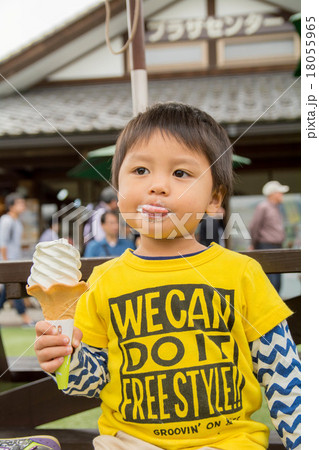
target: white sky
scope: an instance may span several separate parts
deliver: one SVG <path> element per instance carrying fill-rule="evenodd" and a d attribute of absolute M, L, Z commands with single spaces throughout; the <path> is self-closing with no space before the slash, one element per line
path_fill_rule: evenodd
<path fill-rule="evenodd" d="M 34 41 L 38 39 L 46 33 L 49 33 L 66 22 L 89 9 L 99 4 L 104 3 L 104 0 L 0 0 L 0 60 L 6 57 Z"/>
<path fill-rule="evenodd" d="M 33 42 L 37 40 L 45 34 L 49 34 L 55 29 L 89 9 L 97 5 L 105 2 L 105 0 L 0 0 L 0 60 L 5 58 Z M 297 11 L 301 0 L 290 0 L 290 6 Z M 286 4 L 287 0 L 273 0 L 278 3 L 284 2 Z"/>

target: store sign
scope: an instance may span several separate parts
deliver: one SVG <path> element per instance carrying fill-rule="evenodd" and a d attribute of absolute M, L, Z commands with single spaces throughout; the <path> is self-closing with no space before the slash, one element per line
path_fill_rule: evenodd
<path fill-rule="evenodd" d="M 162 21 L 148 21 L 145 36 L 147 43 L 164 42 L 168 42 L 203 39 L 214 39 L 237 36 L 249 36 L 255 34 L 261 34 L 281 32 L 294 31 L 294 27 L 291 23 L 286 21 L 284 17 L 276 15 L 252 13 L 247 15 L 235 16 L 216 17 L 210 16 L 203 19 L 177 19 Z"/>

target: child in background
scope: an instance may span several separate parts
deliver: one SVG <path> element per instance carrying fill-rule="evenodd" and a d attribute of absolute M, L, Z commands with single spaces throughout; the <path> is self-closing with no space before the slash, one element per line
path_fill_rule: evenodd
<path fill-rule="evenodd" d="M 34 345 L 42 370 L 52 373 L 60 366 L 64 356 L 72 353 L 69 388 L 64 392 L 73 395 L 100 396 L 102 412 L 99 422 L 100 436 L 94 440 L 94 449 L 165 449 L 169 450 L 188 449 L 260 450 L 268 447 L 268 427 L 251 419 L 251 415 L 260 408 L 262 397 L 259 382 L 264 386 L 272 420 L 287 449 L 300 448 L 300 362 L 285 319 L 292 313 L 281 299 L 256 261 L 215 244 L 206 247 L 195 240 L 196 227 L 204 214 L 217 212 L 224 197 L 232 190 L 232 158 L 230 142 L 224 130 L 209 115 L 194 107 L 178 103 L 156 104 L 131 120 L 119 137 L 113 162 L 113 182 L 119 193 L 119 210 L 128 224 L 140 232 L 140 242 L 137 250 L 126 250 L 124 254 L 95 268 L 89 280 L 90 288 L 78 301 L 73 342 L 68 342 L 45 322 L 39 322 L 36 327 L 38 339 Z"/>

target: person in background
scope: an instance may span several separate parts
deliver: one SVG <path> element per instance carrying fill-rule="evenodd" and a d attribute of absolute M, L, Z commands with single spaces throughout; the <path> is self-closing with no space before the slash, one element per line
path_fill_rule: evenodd
<path fill-rule="evenodd" d="M 99 202 L 94 209 L 94 213 L 90 219 L 87 222 L 84 227 L 83 236 L 84 234 L 84 243 L 85 247 L 93 238 L 96 241 L 101 241 L 104 237 L 104 232 L 103 228 L 101 224 L 101 217 L 104 212 L 109 211 L 118 211 L 117 202 L 117 194 L 115 190 L 110 186 L 103 189 L 100 195 Z"/>
<path fill-rule="evenodd" d="M 132 231 L 132 238 L 135 248 L 137 249 L 140 243 L 141 239 L 140 233 L 137 231 L 133 229 L 131 229 Z"/>
<path fill-rule="evenodd" d="M 48 221 L 48 225 L 47 229 L 44 230 L 39 239 L 39 242 L 51 241 L 59 239 L 58 233 L 59 229 L 59 225 L 57 221 L 55 222 L 51 216 Z"/>
<path fill-rule="evenodd" d="M 0 240 L 1 258 L 3 261 L 14 260 L 18 260 L 22 259 L 21 244 L 21 240 L 23 231 L 23 227 L 22 223 L 19 219 L 20 215 L 25 211 L 26 206 L 24 198 L 19 193 L 12 193 L 7 195 L 5 199 L 6 208 L 8 212 L 1 217 L 0 224 Z M 23 322 L 26 326 L 33 326 L 34 324 L 27 312 L 24 301 L 21 297 L 20 299 L 14 299 L 14 306 L 21 318 Z M 3 305 L 7 299 L 5 286 L 3 286 L 0 296 L 0 309 L 2 309 Z"/>
<path fill-rule="evenodd" d="M 126 239 L 119 239 L 119 217 L 117 212 L 111 211 L 106 211 L 101 217 L 101 225 L 104 232 L 104 238 L 100 241 L 93 240 L 89 242 L 86 248 L 84 253 L 84 257 L 94 257 L 115 256 L 119 256 L 128 248 L 136 249 L 132 240 Z"/>
<path fill-rule="evenodd" d="M 262 193 L 267 198 L 258 205 L 254 213 L 252 221 L 250 225 L 250 231 L 252 243 L 251 248 L 254 249 L 276 249 L 281 248 L 285 238 L 284 221 L 283 215 L 280 206 L 283 201 L 283 195 L 289 191 L 289 187 L 285 185 L 281 185 L 278 181 L 273 180 L 266 183 L 263 188 Z M 269 274 L 268 277 L 278 293 L 281 285 L 281 274 Z"/>
<path fill-rule="evenodd" d="M 216 217 L 212 217 L 206 214 L 205 215 L 199 225 L 198 232 L 198 240 L 202 245 L 209 246 L 211 242 L 214 242 L 221 245 L 225 248 L 225 241 L 223 235 L 225 228 L 224 220 L 223 219 L 225 212 L 224 208 L 220 207 L 216 215 Z"/>

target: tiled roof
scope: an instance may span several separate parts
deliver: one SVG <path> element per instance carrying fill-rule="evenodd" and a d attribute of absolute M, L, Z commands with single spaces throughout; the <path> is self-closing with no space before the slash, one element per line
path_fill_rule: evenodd
<path fill-rule="evenodd" d="M 25 99 L 16 94 L 0 100 L 0 137 L 45 134 L 55 134 L 57 129 L 60 133 L 90 133 L 121 129 L 132 116 L 131 92 L 130 83 L 108 83 L 103 84 L 34 88 L 23 94 Z M 149 104 L 159 101 L 180 101 L 200 107 L 209 113 L 219 122 L 230 124 L 253 122 L 260 117 L 260 121 L 294 121 L 300 119 L 300 82 L 290 73 L 260 74 L 165 80 L 149 80 Z"/>

